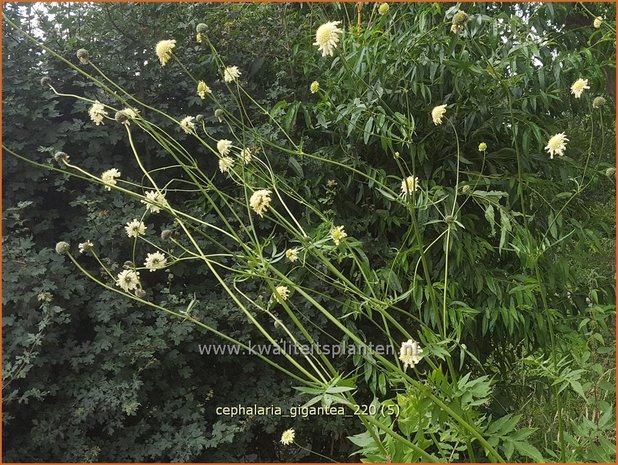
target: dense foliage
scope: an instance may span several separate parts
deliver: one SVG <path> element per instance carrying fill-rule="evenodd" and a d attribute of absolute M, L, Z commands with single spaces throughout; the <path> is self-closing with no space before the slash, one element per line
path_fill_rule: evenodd
<path fill-rule="evenodd" d="M 615 80 L 615 9 L 609 4 L 432 4 L 392 4 L 387 12 L 373 4 L 103 4 L 3 5 L 3 68 L 4 212 L 3 351 L 4 461 L 175 461 L 356 460 L 355 452 L 367 461 L 613 461 L 615 428 L 614 298 Z M 384 344 L 395 348 L 394 356 L 319 357 L 200 355 L 199 345 L 221 343 L 221 334 L 243 345 L 295 340 L 308 344 Z M 217 416 L 215 406 L 275 405 L 287 408 L 307 402 L 317 405 L 373 405 L 367 416 Z M 144 204 L 128 194 L 74 177 L 73 165 L 95 176 L 114 166 L 122 172 L 122 187 L 142 196 L 146 187 L 174 180 L 165 197 L 182 214 L 144 215 Z M 154 244 L 170 256 L 187 256 L 163 272 L 140 271 L 145 301 L 115 292 L 111 276 L 139 266 Z M 120 109 L 124 91 L 145 104 L 129 127 L 110 120 L 95 126 L 81 96 Z M 221 173 L 213 142 L 231 138 L 237 147 L 251 147 L 258 161 Z M 338 20 L 343 32 L 333 57 L 322 56 L 312 44 L 319 25 Z M 402 341 L 420 340 L 422 360 L 407 372 L 397 359 Z M 274 188 L 272 208 L 263 218 L 249 209 L 251 190 Z M 156 42 L 175 37 L 177 59 L 162 67 L 153 51 Z M 147 222 L 146 243 L 126 238 L 124 226 L 133 217 Z M 550 159 L 545 146 L 559 132 L 569 136 L 565 155 Z M 236 64 L 242 71 L 239 87 L 221 80 L 222 65 Z M 52 249 L 59 240 L 67 241 L 85 274 Z M 184 133 L 172 118 L 203 114 L 194 132 Z M 193 247 L 224 257 L 215 262 L 189 259 Z M 202 100 L 196 93 L 193 75 L 209 83 L 213 94 Z M 417 177 L 418 190 L 400 196 L 400 184 L 409 176 Z M 279 440 L 285 428 L 295 428 L 297 442 L 285 447 Z M 590 87 L 578 98 L 569 87 L 583 77 Z M 293 291 L 289 299 L 269 297 L 281 283 Z M 91 239 L 95 254 L 78 254 L 76 244 Z M 447 104 L 443 123 L 432 120 L 432 108 Z M 75 52 L 86 47 L 93 64 L 79 64 Z M 52 160 L 58 150 L 70 154 L 69 168 Z M 333 227 L 344 225 L 347 237 L 333 243 Z M 298 263 L 286 259 L 285 250 L 300 250 Z M 158 237 L 162 230 L 174 231 L 172 244 Z M 205 24 L 204 40 L 196 43 L 197 24 Z M 53 86 L 38 82 L 48 75 Z"/>

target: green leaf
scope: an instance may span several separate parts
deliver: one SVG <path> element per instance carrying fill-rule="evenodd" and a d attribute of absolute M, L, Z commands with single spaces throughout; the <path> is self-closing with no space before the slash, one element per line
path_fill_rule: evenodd
<path fill-rule="evenodd" d="M 526 442 L 513 441 L 513 445 L 515 449 L 520 455 L 531 458 L 536 462 L 540 463 L 545 461 L 542 455 L 538 449 L 534 446 Z"/>

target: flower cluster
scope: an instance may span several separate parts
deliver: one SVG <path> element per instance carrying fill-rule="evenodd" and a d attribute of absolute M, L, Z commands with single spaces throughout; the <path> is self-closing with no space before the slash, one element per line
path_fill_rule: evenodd
<path fill-rule="evenodd" d="M 588 80 L 586 79 L 582 79 L 580 78 L 573 83 L 571 87 L 571 93 L 574 94 L 575 98 L 580 98 L 584 90 L 591 89 L 588 85 Z"/>
<path fill-rule="evenodd" d="M 252 159 L 253 155 L 252 150 L 248 148 L 243 148 L 239 153 L 239 157 L 244 163 L 246 165 L 250 163 Z"/>
<path fill-rule="evenodd" d="M 292 249 L 287 249 L 285 253 L 286 257 L 289 261 L 293 263 L 297 261 L 298 259 L 298 249 L 296 248 L 290 248 Z"/>
<path fill-rule="evenodd" d="M 280 303 L 285 301 L 289 298 L 290 292 L 289 288 L 286 286 L 277 286 L 273 295 L 274 299 L 278 302 Z"/>
<path fill-rule="evenodd" d="M 129 125 L 131 121 L 136 119 L 139 115 L 139 111 L 133 108 L 128 107 L 124 109 L 116 112 L 115 119 L 118 123 Z"/>
<path fill-rule="evenodd" d="M 401 344 L 399 360 L 403 362 L 405 371 L 408 367 L 412 368 L 420 362 L 423 351 L 420 347 L 419 343 L 411 339 Z"/>
<path fill-rule="evenodd" d="M 91 119 L 97 126 L 103 123 L 104 117 L 108 115 L 104 105 L 97 101 L 96 100 L 89 110 L 89 115 Z"/>
<path fill-rule="evenodd" d="M 144 263 L 145 268 L 152 272 L 153 272 L 159 269 L 165 268 L 167 264 L 167 260 L 164 254 L 157 252 L 147 254 L 146 259 Z"/>
<path fill-rule="evenodd" d="M 168 204 L 164 194 L 160 192 L 156 191 L 148 191 L 145 193 L 146 199 L 140 202 L 146 205 L 146 210 L 153 213 L 159 213 L 162 207 L 164 208 L 168 206 Z"/>
<path fill-rule="evenodd" d="M 432 119 L 435 125 L 439 125 L 443 123 L 442 122 L 443 118 L 446 113 L 447 104 L 445 104 L 434 107 L 431 113 Z"/>
<path fill-rule="evenodd" d="M 86 253 L 92 250 L 94 246 L 94 244 L 89 240 L 86 241 L 78 244 L 80 254 L 81 253 Z"/>
<path fill-rule="evenodd" d="M 334 243 L 338 246 L 343 239 L 347 237 L 347 234 L 344 229 L 344 226 L 335 226 L 337 227 L 333 227 L 330 231 L 330 236 Z"/>
<path fill-rule="evenodd" d="M 224 81 L 227 83 L 235 81 L 237 81 L 241 74 L 242 74 L 237 66 L 229 66 L 225 68 L 224 73 Z"/>
<path fill-rule="evenodd" d="M 288 429 L 283 432 L 280 440 L 281 444 L 285 445 L 289 445 L 293 443 L 295 438 L 295 430 L 293 429 Z"/>
<path fill-rule="evenodd" d="M 233 167 L 235 162 L 233 158 L 228 156 L 225 156 L 219 159 L 219 168 L 220 172 L 225 173 L 230 171 Z"/>
<path fill-rule="evenodd" d="M 197 92 L 201 99 L 205 99 L 207 95 L 212 93 L 212 92 L 209 86 L 203 81 L 199 81 L 197 87 Z"/>
<path fill-rule="evenodd" d="M 263 189 L 254 192 L 250 198 L 250 206 L 261 218 L 267 210 L 270 205 L 271 201 L 271 191 L 267 189 Z"/>
<path fill-rule="evenodd" d="M 180 121 L 179 124 L 181 128 L 185 133 L 190 134 L 195 130 L 195 118 L 191 116 L 187 116 Z"/>
<path fill-rule="evenodd" d="M 125 228 L 126 232 L 129 237 L 134 237 L 136 238 L 142 235 L 144 235 L 147 228 L 143 222 L 136 219 L 131 220 L 133 221 L 128 222 Z"/>
<path fill-rule="evenodd" d="M 339 34 L 343 31 L 337 27 L 342 21 L 332 21 L 324 24 L 319 27 L 316 32 L 316 42 L 312 45 L 317 45 L 319 49 L 324 57 L 333 55 L 334 51 L 337 46 L 340 39 Z"/>
<path fill-rule="evenodd" d="M 411 195 L 411 193 L 418 190 L 419 186 L 419 181 L 418 177 L 410 176 L 402 180 L 401 187 L 401 195 L 406 196 Z"/>
<path fill-rule="evenodd" d="M 218 151 L 221 156 L 227 156 L 230 152 L 232 146 L 232 142 L 230 140 L 222 139 L 217 142 L 217 149 Z"/>
<path fill-rule="evenodd" d="M 155 48 L 156 54 L 159 59 L 162 66 L 165 66 L 172 56 L 172 51 L 176 45 L 176 40 L 170 39 L 172 40 L 163 40 L 157 43 Z"/>
<path fill-rule="evenodd" d="M 132 270 L 124 270 L 118 274 L 117 278 L 116 285 L 123 289 L 125 292 L 129 292 L 133 290 L 137 289 L 140 284 L 139 276 L 139 272 Z"/>
<path fill-rule="evenodd" d="M 101 179 L 104 184 L 106 184 L 105 189 L 109 191 L 111 191 L 111 187 L 109 186 L 116 185 L 117 183 L 116 178 L 120 177 L 121 174 L 117 169 L 113 168 L 106 171 L 101 174 Z"/>
<path fill-rule="evenodd" d="M 564 133 L 559 133 L 550 138 L 546 147 L 544 148 L 550 153 L 550 159 L 554 159 L 554 155 L 558 155 L 560 156 L 564 155 L 564 151 L 566 150 L 566 143 L 569 140 Z"/>

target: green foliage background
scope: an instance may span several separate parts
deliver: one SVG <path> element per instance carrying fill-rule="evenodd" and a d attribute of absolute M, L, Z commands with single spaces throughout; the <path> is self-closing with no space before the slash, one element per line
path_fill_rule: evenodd
<path fill-rule="evenodd" d="M 464 182 L 470 189 L 451 243 L 449 324 L 458 329 L 462 351 L 452 355 L 461 373 L 468 373 L 456 390 L 437 370 L 426 375 L 443 396 L 482 419 L 504 417 L 486 430 L 511 460 L 613 461 L 614 429 L 614 275 L 615 176 L 605 174 L 614 164 L 615 117 L 613 111 L 614 37 L 592 28 L 590 14 L 580 4 L 480 4 L 462 6 L 471 16 L 464 38 L 448 32 L 456 4 L 393 4 L 388 16 L 379 16 L 372 4 L 364 4 L 362 28 L 356 28 L 356 5 L 249 4 L 53 4 L 42 10 L 26 4 L 4 4 L 2 12 L 69 60 L 84 46 L 102 69 L 128 91 L 172 114 L 203 114 L 213 136 L 228 136 L 209 102 L 203 102 L 179 67 L 160 67 L 152 49 L 158 40 L 175 37 L 184 63 L 210 83 L 217 79 L 213 57 L 194 41 L 196 24 L 203 21 L 225 62 L 239 64 L 250 93 L 309 151 L 367 174 L 397 189 L 401 178 L 394 152 L 416 171 L 433 199 L 454 197 L 456 141 L 449 126 L 435 128 L 428 115 L 434 105 L 449 103 L 449 115 L 457 124 Z M 133 304 L 91 284 L 52 250 L 58 239 L 76 243 L 90 237 L 117 269 L 132 250 L 121 237 L 127 218 L 139 217 L 142 207 L 116 193 L 100 196 L 101 188 L 36 168 L 3 154 L 4 185 L 3 280 L 3 460 L 12 461 L 220 461 L 321 460 L 319 456 L 279 446 L 280 431 L 293 426 L 308 448 L 344 462 L 358 449 L 367 460 L 381 460 L 354 419 L 329 417 L 294 420 L 272 417 L 231 419 L 215 416 L 214 405 L 299 405 L 308 400 L 292 388 L 294 383 L 253 357 L 200 356 L 197 345 L 219 342 L 213 335 Z M 385 295 L 412 290 L 403 307 L 438 332 L 438 318 L 427 303 L 443 292 L 444 246 L 440 244 L 427 253 L 426 273 L 414 277 L 419 238 L 409 233 L 410 214 L 393 199 L 345 169 L 277 154 L 270 161 L 292 187 L 319 202 L 335 224 L 345 224 L 354 248 L 366 256 L 366 269 L 356 269 L 341 257 L 341 266 L 353 277 L 368 270 L 375 275 L 375 291 Z M 46 55 L 3 24 L 3 139 L 12 150 L 47 164 L 58 149 L 95 174 L 117 165 L 125 177 L 139 181 L 141 174 L 132 165 L 124 131 L 110 125 L 93 126 L 83 103 L 58 98 L 38 82 L 46 74 L 64 92 L 98 97 L 96 88 L 64 64 Z M 170 307 L 183 308 L 196 298 L 199 317 L 221 331 L 246 342 L 262 339 L 204 268 L 177 266 L 163 278 L 146 278 Z M 340 370 L 354 370 L 366 383 L 362 399 L 388 398 L 404 410 L 397 427 L 408 436 L 446 420 L 396 388 L 360 359 L 337 359 Z M 321 60 L 312 44 L 314 31 L 322 22 L 342 18 L 347 29 L 336 58 Z M 348 301 L 340 312 L 348 324 L 375 342 L 382 342 L 360 302 Z M 425 210 L 416 219 L 425 246 L 439 236 L 445 223 L 436 210 Z M 568 456 L 557 455 L 554 396 L 559 389 L 564 411 Z M 550 135 L 565 131 L 571 139 L 566 157 L 550 161 L 543 149 Z M 253 107 L 260 134 L 285 147 L 285 136 Z M 134 133 L 149 165 L 161 164 L 164 154 L 148 137 Z M 585 73 L 591 88 L 580 101 L 568 94 L 570 84 Z M 588 8 L 614 25 L 614 5 L 586 4 Z M 591 99 L 603 94 L 609 103 L 596 112 L 592 134 Z M 308 306 L 306 315 L 317 327 L 328 328 L 327 320 Z M 204 205 L 185 195 L 188 211 L 204 214 Z M 409 451 L 393 449 L 393 461 L 410 461 Z M 574 179 L 590 181 L 585 191 L 574 196 Z M 295 212 L 311 225 L 312 215 L 298 204 Z M 453 448 L 454 460 L 470 460 L 464 449 Z M 422 340 L 440 358 L 438 340 Z M 52 292 L 52 303 L 37 302 L 40 292 Z M 322 91 L 310 95 L 309 82 L 319 80 Z M 486 157 L 476 149 L 482 140 L 490 146 Z M 588 153 L 592 154 L 587 177 L 581 172 Z M 181 140 L 189 150 L 200 150 L 188 137 Z M 162 219 L 150 229 L 156 232 L 168 226 Z M 549 364 L 552 356 L 560 361 L 557 372 Z M 307 288 L 319 284 L 299 275 Z M 234 102 L 223 97 L 223 106 L 232 110 Z M 330 178 L 338 181 L 335 188 L 324 187 Z"/>

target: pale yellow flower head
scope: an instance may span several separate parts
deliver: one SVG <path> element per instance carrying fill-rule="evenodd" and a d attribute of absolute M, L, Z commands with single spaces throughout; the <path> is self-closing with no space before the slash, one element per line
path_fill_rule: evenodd
<path fill-rule="evenodd" d="M 310 92 L 313 94 L 317 93 L 320 87 L 320 85 L 318 81 L 313 81 L 310 86 Z"/>
<path fill-rule="evenodd" d="M 128 107 L 116 112 L 115 119 L 118 122 L 122 124 L 129 125 L 131 121 L 136 119 L 139 115 L 139 110 L 132 108 Z"/>
<path fill-rule="evenodd" d="M 488 148 L 486 143 L 485 142 L 481 142 L 479 145 L 478 150 L 481 152 L 485 152 L 487 149 Z"/>
<path fill-rule="evenodd" d="M 580 78 L 573 83 L 571 87 L 571 93 L 575 95 L 575 98 L 580 98 L 584 90 L 589 89 L 591 88 L 588 85 L 588 80 L 586 79 L 582 79 Z"/>
<path fill-rule="evenodd" d="M 219 159 L 219 170 L 223 173 L 230 171 L 233 167 L 235 162 L 233 158 L 228 156 L 226 156 Z"/>
<path fill-rule="evenodd" d="M 153 253 L 148 253 L 145 260 L 144 265 L 151 273 L 159 269 L 165 268 L 167 265 L 167 260 L 164 254 L 158 251 Z"/>
<path fill-rule="evenodd" d="M 293 263 L 297 261 L 298 259 L 298 249 L 296 248 L 290 248 L 292 249 L 287 249 L 285 253 L 286 257 L 289 261 Z"/>
<path fill-rule="evenodd" d="M 237 66 L 229 66 L 225 68 L 224 73 L 224 81 L 230 83 L 228 82 L 236 81 L 240 76 L 242 74 Z"/>
<path fill-rule="evenodd" d="M 121 174 L 117 169 L 113 168 L 102 173 L 101 178 L 102 181 L 106 184 L 105 189 L 109 191 L 111 191 L 111 185 L 116 185 L 117 183 L 116 179 L 114 178 L 120 177 Z"/>
<path fill-rule="evenodd" d="M 431 113 L 432 119 L 435 125 L 439 125 L 443 123 L 442 122 L 443 118 L 446 113 L 447 104 L 445 104 L 434 107 Z"/>
<path fill-rule="evenodd" d="M 403 362 L 404 372 L 409 367 L 411 368 L 420 362 L 423 351 L 420 347 L 418 342 L 414 341 L 411 339 L 401 344 L 399 360 Z"/>
<path fill-rule="evenodd" d="M 209 87 L 204 81 L 199 81 L 197 87 L 197 92 L 201 99 L 205 99 L 207 95 L 212 93 L 211 89 Z"/>
<path fill-rule="evenodd" d="M 544 148 L 550 153 L 550 159 L 554 159 L 554 155 L 563 156 L 566 149 L 566 143 L 569 140 L 564 133 L 559 133 L 550 138 L 546 147 Z"/>
<path fill-rule="evenodd" d="M 250 163 L 252 159 L 253 155 L 252 150 L 249 148 L 243 148 L 239 153 L 239 158 L 243 161 L 245 165 Z"/>
<path fill-rule="evenodd" d="M 195 121 L 194 123 L 195 118 L 191 116 L 188 116 L 184 118 L 179 123 L 181 128 L 185 133 L 190 134 L 194 131 L 195 127 Z"/>
<path fill-rule="evenodd" d="M 37 300 L 40 302 L 48 303 L 52 301 L 53 299 L 53 294 L 49 292 L 42 292 L 37 295 Z"/>
<path fill-rule="evenodd" d="M 158 57 L 162 66 L 165 66 L 172 56 L 172 51 L 176 45 L 176 40 L 170 39 L 172 40 L 163 40 L 157 43 L 155 50 Z"/>
<path fill-rule="evenodd" d="M 96 100 L 89 110 L 89 115 L 91 119 L 97 126 L 103 123 L 104 117 L 108 115 L 107 111 L 105 109 L 104 105 L 97 101 Z"/>
<path fill-rule="evenodd" d="M 232 141 L 224 139 L 217 141 L 217 149 L 221 156 L 227 156 L 230 152 L 232 145 Z"/>
<path fill-rule="evenodd" d="M 347 234 L 344 229 L 344 226 L 335 226 L 337 227 L 333 227 L 330 231 L 330 236 L 334 243 L 338 246 L 342 240 L 346 237 L 347 237 Z"/>
<path fill-rule="evenodd" d="M 267 210 L 270 205 L 271 201 L 271 191 L 267 189 L 263 189 L 254 192 L 250 199 L 250 207 L 254 210 L 261 218 Z"/>
<path fill-rule="evenodd" d="M 289 429 L 285 431 L 282 434 L 280 441 L 283 445 L 289 445 L 293 443 L 295 438 L 295 430 L 293 429 Z"/>
<path fill-rule="evenodd" d="M 126 292 L 137 289 L 140 283 L 139 278 L 139 272 L 132 270 L 124 270 L 118 274 L 117 278 L 116 285 L 122 288 Z"/>
<path fill-rule="evenodd" d="M 164 194 L 156 191 L 149 191 L 145 193 L 146 199 L 140 202 L 146 205 L 146 210 L 153 213 L 158 213 L 161 211 L 161 207 L 167 207 L 167 202 Z"/>
<path fill-rule="evenodd" d="M 404 197 L 410 195 L 413 191 L 417 191 L 419 187 L 419 181 L 418 177 L 409 176 L 401 181 L 401 193 Z"/>
<path fill-rule="evenodd" d="M 322 56 L 332 56 L 334 51 L 338 44 L 339 40 L 339 34 L 343 31 L 337 27 L 342 21 L 332 21 L 324 24 L 319 27 L 316 32 L 316 42 L 312 45 L 317 45 L 319 50 L 322 52 Z"/>
<path fill-rule="evenodd" d="M 145 234 L 146 228 L 147 228 L 143 222 L 135 219 L 127 223 L 125 227 L 128 237 L 134 237 L 136 238 L 140 236 Z"/>
<path fill-rule="evenodd" d="M 598 29 L 599 28 L 600 28 L 603 22 L 604 21 L 602 17 L 598 16 L 600 17 L 596 17 L 593 22 L 593 26 Z"/>
<path fill-rule="evenodd" d="M 276 301 L 281 302 L 286 301 L 290 295 L 290 291 L 288 287 L 286 286 L 278 286 L 273 294 L 273 298 L 274 297 Z"/>
<path fill-rule="evenodd" d="M 80 254 L 81 253 L 86 253 L 92 250 L 94 246 L 94 244 L 89 240 L 86 241 L 78 244 Z"/>
<path fill-rule="evenodd" d="M 386 15 L 389 11 L 390 7 L 389 7 L 388 3 L 382 3 L 378 9 L 378 13 L 381 15 Z"/>

